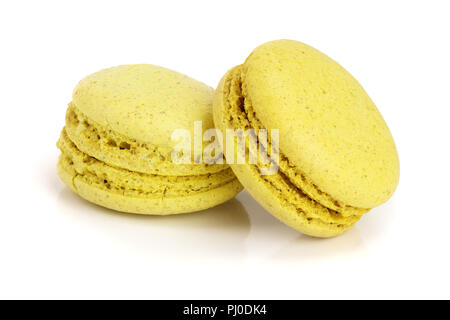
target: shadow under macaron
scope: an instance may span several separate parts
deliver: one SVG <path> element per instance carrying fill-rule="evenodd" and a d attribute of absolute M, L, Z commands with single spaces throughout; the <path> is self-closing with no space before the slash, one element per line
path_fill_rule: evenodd
<path fill-rule="evenodd" d="M 119 242 L 131 250 L 135 250 L 142 254 L 154 255 L 168 258 L 172 257 L 176 259 L 181 257 L 192 258 L 208 257 L 212 253 L 228 256 L 243 257 L 245 250 L 245 242 L 250 230 L 250 221 L 246 209 L 237 199 L 232 199 L 222 204 L 212 208 L 197 212 L 164 216 L 123 213 L 112 210 L 96 205 L 85 200 L 65 186 L 59 193 L 57 201 L 58 210 L 80 228 L 80 233 L 84 228 L 95 229 L 113 241 Z"/>
<path fill-rule="evenodd" d="M 325 239 L 311 237 L 301 234 L 290 241 L 283 247 L 273 254 L 270 259 L 274 260 L 289 261 L 293 262 L 297 261 L 320 260 L 342 259 L 346 257 L 361 257 L 369 254 L 373 244 L 378 243 L 384 238 L 388 238 L 387 233 L 391 232 L 391 228 L 396 218 L 395 196 L 391 201 L 373 209 L 363 216 L 356 226 L 343 234 L 336 237 Z"/>

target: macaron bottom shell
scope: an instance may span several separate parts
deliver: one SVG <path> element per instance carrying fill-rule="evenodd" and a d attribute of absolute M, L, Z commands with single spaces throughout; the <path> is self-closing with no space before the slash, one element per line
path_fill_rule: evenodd
<path fill-rule="evenodd" d="M 352 228 L 361 216 L 356 216 L 346 219 L 339 218 L 337 213 L 335 222 L 323 220 L 319 217 L 327 213 L 325 208 L 319 208 L 320 204 L 315 204 L 303 195 L 297 195 L 303 198 L 303 207 L 295 206 L 294 200 L 290 195 L 295 191 L 288 188 L 280 189 L 274 188 L 270 181 L 262 178 L 257 167 L 253 165 L 237 165 L 231 165 L 234 172 L 239 178 L 239 180 L 245 188 L 252 196 L 259 203 L 269 212 L 283 223 L 304 234 L 316 237 L 325 238 L 333 237 L 343 233 Z M 329 220 L 334 220 L 331 215 Z"/>
<path fill-rule="evenodd" d="M 129 170 L 111 166 L 80 151 L 67 135 L 64 128 L 57 146 L 63 151 L 58 161 L 57 170 L 59 176 L 65 184 L 82 197 L 91 202 L 117 211 L 140 214 L 163 215 L 185 213 L 203 210 L 217 205 L 229 200 L 242 190 L 242 186 L 229 167 L 217 173 L 194 176 L 161 176 L 129 171 Z"/>

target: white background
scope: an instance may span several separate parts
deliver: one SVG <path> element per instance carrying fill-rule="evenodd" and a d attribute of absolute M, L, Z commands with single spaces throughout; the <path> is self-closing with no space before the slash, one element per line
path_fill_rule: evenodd
<path fill-rule="evenodd" d="M 312 1 L 308 3 L 297 1 L 250 2 L 238 1 L 121 1 L 79 1 L 5 1 L 0 4 L 1 169 L 0 250 L 0 298 L 385 298 L 450 298 L 450 245 L 449 174 L 450 9 L 447 1 Z M 241 63 L 255 47 L 267 41 L 282 38 L 300 40 L 321 50 L 342 64 L 360 81 L 382 112 L 395 138 L 401 161 L 401 182 L 391 201 L 367 214 L 351 231 L 335 239 L 322 240 L 306 237 L 283 225 L 265 211 L 245 191 L 230 202 L 211 210 L 182 216 L 149 217 L 120 214 L 88 203 L 69 191 L 57 177 L 55 168 L 58 152 L 55 144 L 64 123 L 64 114 L 74 86 L 83 77 L 100 69 L 121 64 L 148 63 L 164 66 L 189 75 L 215 87 L 223 74 L 230 68 Z"/>

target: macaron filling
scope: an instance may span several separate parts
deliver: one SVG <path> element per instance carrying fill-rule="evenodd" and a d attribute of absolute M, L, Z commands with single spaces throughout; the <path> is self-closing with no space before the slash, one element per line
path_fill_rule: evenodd
<path fill-rule="evenodd" d="M 218 188 L 236 180 L 231 168 L 226 169 L 216 173 L 192 176 L 167 176 L 157 175 L 135 172 L 125 169 L 112 166 L 105 163 L 81 151 L 77 147 L 68 136 L 64 128 L 57 144 L 62 152 L 59 161 L 60 168 L 75 179 L 82 179 L 85 183 L 98 188 L 126 196 L 150 198 L 175 197 L 180 197 L 200 193 Z M 72 187 L 76 190 L 76 185 L 72 182 Z"/>
<path fill-rule="evenodd" d="M 352 207 L 344 204 L 334 199 L 329 195 L 322 191 L 304 174 L 291 164 L 287 156 L 280 149 L 279 166 L 279 170 L 277 174 L 271 175 L 259 175 L 260 163 L 254 165 L 248 164 L 255 173 L 255 177 L 266 184 L 274 191 L 281 202 L 286 206 L 292 207 L 299 215 L 303 217 L 305 223 L 321 222 L 344 230 L 351 228 L 368 209 Z M 247 93 L 245 81 L 245 66 L 241 65 L 234 68 L 226 76 L 223 90 L 224 120 L 230 128 L 247 130 L 251 128 L 257 131 L 265 127 L 259 120 L 252 106 L 251 100 Z"/>
<path fill-rule="evenodd" d="M 214 173 L 224 170 L 228 166 L 212 164 L 202 164 L 194 165 L 176 164 L 172 162 L 171 157 L 172 148 L 156 146 L 129 138 L 115 132 L 93 121 L 86 116 L 72 103 L 70 103 L 66 113 L 66 130 L 67 134 L 80 150 L 110 165 L 119 167 L 134 171 L 150 174 L 181 176 Z"/>

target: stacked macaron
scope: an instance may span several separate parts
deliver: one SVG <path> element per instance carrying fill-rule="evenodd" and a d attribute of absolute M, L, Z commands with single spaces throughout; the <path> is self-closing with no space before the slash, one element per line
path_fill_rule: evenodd
<path fill-rule="evenodd" d="M 192 131 L 192 121 L 202 121 L 204 129 L 213 128 L 212 111 L 213 89 L 186 76 L 170 70 L 151 65 L 126 65 L 100 71 L 82 80 L 75 89 L 66 114 L 66 124 L 57 145 L 62 151 L 58 164 L 58 174 L 63 181 L 83 198 L 100 205 L 123 212 L 147 214 L 170 214 L 197 211 L 217 205 L 230 199 L 243 189 L 228 166 L 216 164 L 175 164 L 171 158 L 171 152 L 176 142 L 171 140 L 171 133 L 178 128 Z"/>
<path fill-rule="evenodd" d="M 359 83 L 340 65 L 322 53 L 307 45 L 296 41 L 280 40 L 267 43 L 255 49 L 243 64 L 233 68 L 224 75 L 216 91 L 197 81 L 176 72 L 152 65 L 129 65 L 102 70 L 82 80 L 75 89 L 66 116 L 66 124 L 57 143 L 62 152 L 58 164 L 58 174 L 64 182 L 85 199 L 95 203 L 118 211 L 147 214 L 170 214 L 196 211 L 212 207 L 230 199 L 242 190 L 241 183 L 256 200 L 282 222 L 303 233 L 318 237 L 336 236 L 351 228 L 369 210 L 387 201 L 395 191 L 399 178 L 399 160 L 392 136 L 381 114 Z M 175 129 L 185 129 L 192 133 L 194 121 L 202 121 L 203 131 L 216 127 L 224 132 L 228 129 L 278 130 L 279 134 L 277 169 L 273 174 L 260 174 L 268 159 L 261 159 L 261 153 L 255 154 L 258 163 L 231 164 L 175 163 L 171 157 L 175 142 L 171 138 Z M 275 142 L 270 140 L 264 146 L 268 151 Z M 257 152 L 246 145 L 246 154 Z"/>
<path fill-rule="evenodd" d="M 224 76 L 217 89 L 214 104 L 215 125 L 221 129 L 251 128 L 256 129 L 279 129 L 279 171 L 272 175 L 261 175 L 258 164 L 231 164 L 232 169 L 246 189 L 272 214 L 288 225 L 306 234 L 319 237 L 335 236 L 351 228 L 368 210 L 385 202 L 391 197 L 398 183 L 399 175 L 399 162 L 395 145 L 389 130 L 377 108 L 361 86 L 347 71 L 329 57 L 307 45 L 296 41 L 280 40 L 267 43 L 255 49 L 243 64 L 232 69 Z"/>

